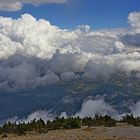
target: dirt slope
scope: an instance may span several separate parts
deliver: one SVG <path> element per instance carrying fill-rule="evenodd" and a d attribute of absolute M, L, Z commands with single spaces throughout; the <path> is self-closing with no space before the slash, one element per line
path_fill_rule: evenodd
<path fill-rule="evenodd" d="M 19 136 L 9 135 L 8 138 L 2 138 L 5 140 L 140 140 L 140 128 L 128 126 L 121 127 L 119 126 L 120 127 L 107 128 L 103 127 L 89 128 L 85 127 L 80 129 L 68 130 L 63 130 L 49 131 L 48 133 L 44 134 L 29 134 L 25 136 Z M 1 137 L 0 139 L 2 139 Z"/>

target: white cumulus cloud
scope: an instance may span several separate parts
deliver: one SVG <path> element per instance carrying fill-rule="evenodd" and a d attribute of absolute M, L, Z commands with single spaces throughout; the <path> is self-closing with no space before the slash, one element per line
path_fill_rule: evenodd
<path fill-rule="evenodd" d="M 139 26 L 134 26 L 129 29 L 125 29 L 95 30 L 86 25 L 79 26 L 77 29 L 71 31 L 66 29 L 61 29 L 58 27 L 53 25 L 52 26 L 50 22 L 43 19 L 38 20 L 29 14 L 25 14 L 20 17 L 22 18 L 15 19 L 3 17 L 0 17 L 0 83 L 0 89 L 17 89 L 32 88 L 40 86 L 45 86 L 49 84 L 53 84 L 62 81 L 66 81 L 73 80 L 79 78 L 92 78 L 94 81 L 98 78 L 108 79 L 112 75 L 118 72 L 122 72 L 131 75 L 131 72 L 136 71 L 136 78 L 139 78 L 140 68 L 140 30 L 134 30 L 140 28 Z"/>
<path fill-rule="evenodd" d="M 130 13 L 128 17 L 129 21 L 130 24 L 134 27 L 140 27 L 140 12 L 134 12 Z"/>

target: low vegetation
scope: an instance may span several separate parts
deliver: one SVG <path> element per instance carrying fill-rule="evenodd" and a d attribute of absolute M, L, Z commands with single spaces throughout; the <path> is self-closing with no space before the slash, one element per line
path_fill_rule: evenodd
<path fill-rule="evenodd" d="M 6 123 L 1 127 L 0 128 L 0 134 L 4 136 L 6 134 L 11 134 L 24 135 L 28 133 L 34 132 L 41 133 L 47 133 L 48 131 L 60 129 L 75 129 L 83 127 L 81 126 L 93 127 L 100 126 L 111 127 L 115 127 L 117 123 L 127 123 L 131 125 L 138 126 L 140 126 L 140 119 L 138 116 L 137 118 L 132 115 L 132 114 L 130 115 L 126 114 L 128 115 L 124 116 L 122 120 L 118 121 L 117 121 L 113 119 L 109 116 L 107 115 L 103 116 L 95 115 L 95 117 L 94 118 L 88 117 L 82 118 L 78 117 L 74 117 L 64 118 L 65 117 L 59 118 L 54 119 L 56 120 L 50 121 L 45 122 L 45 121 L 41 119 L 37 120 L 35 119 L 30 122 L 26 123 L 12 123 L 10 122 Z"/>
<path fill-rule="evenodd" d="M 140 127 L 140 117 L 134 117 L 133 114 L 128 115 L 127 113 L 125 116 L 123 116 L 122 122 L 127 123 L 129 124 L 127 125 L 132 125 L 138 127 Z"/>

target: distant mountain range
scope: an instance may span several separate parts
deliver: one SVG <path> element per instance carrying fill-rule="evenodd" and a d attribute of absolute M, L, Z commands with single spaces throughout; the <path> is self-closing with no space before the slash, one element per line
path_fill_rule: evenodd
<path fill-rule="evenodd" d="M 51 110 L 51 113 L 58 115 L 59 115 L 63 112 L 67 112 L 67 115 L 72 115 L 78 112 L 81 108 L 82 102 L 91 98 L 95 100 L 103 98 L 105 102 L 109 104 L 114 107 L 114 109 L 118 111 L 119 113 L 130 112 L 129 106 L 133 105 L 134 104 L 139 100 L 140 100 L 140 81 L 139 79 L 135 77 L 136 72 L 134 72 L 129 76 L 122 73 L 119 73 L 110 77 L 110 79 L 96 79 L 95 81 L 90 79 L 79 79 L 72 81 L 66 82 L 62 82 L 54 85 L 50 85 L 45 87 L 41 87 L 34 89 L 30 89 L 23 91 L 10 92 L 2 91 L 0 93 L 0 120 L 2 120 L 16 116 L 20 118 L 26 117 L 27 116 L 32 112 L 36 111 L 37 110 Z"/>

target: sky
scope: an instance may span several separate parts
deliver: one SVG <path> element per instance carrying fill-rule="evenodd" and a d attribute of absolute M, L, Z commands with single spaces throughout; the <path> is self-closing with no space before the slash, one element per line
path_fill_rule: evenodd
<path fill-rule="evenodd" d="M 128 14 L 135 11 L 140 11 L 140 1 L 138 0 L 39 0 L 41 1 L 35 0 L 1 0 L 0 5 L 0 16 L 6 16 L 14 18 L 19 18 L 22 14 L 27 13 L 31 14 L 32 15 L 38 19 L 42 18 L 47 20 L 51 22 L 52 24 L 60 27 L 61 28 L 74 29 L 78 27 L 80 25 L 88 25 L 95 29 L 108 28 L 127 28 L 129 25 L 127 21 Z"/>

